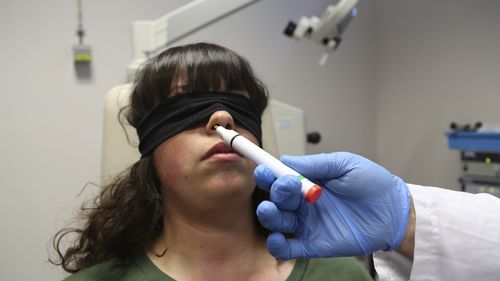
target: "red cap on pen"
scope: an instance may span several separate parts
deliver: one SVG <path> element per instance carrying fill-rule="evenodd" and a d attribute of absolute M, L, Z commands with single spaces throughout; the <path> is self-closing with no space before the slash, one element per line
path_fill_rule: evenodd
<path fill-rule="evenodd" d="M 315 184 L 308 190 L 306 195 L 305 197 L 306 201 L 312 204 L 314 204 L 320 197 L 322 192 L 322 188 L 318 185 Z"/>

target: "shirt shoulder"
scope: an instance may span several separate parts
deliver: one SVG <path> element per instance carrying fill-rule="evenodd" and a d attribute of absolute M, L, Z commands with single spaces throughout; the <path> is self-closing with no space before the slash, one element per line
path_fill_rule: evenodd
<path fill-rule="evenodd" d="M 125 281 L 172 281 L 174 280 L 157 269 L 149 260 L 145 255 L 140 255 L 130 263 L 125 265 L 120 263 L 115 260 L 106 261 L 84 269 L 67 277 L 64 281 L 112 281 L 116 280 Z"/>
<path fill-rule="evenodd" d="M 354 258 L 313 258 L 307 259 L 297 260 L 295 267 L 287 281 L 300 281 L 298 280 L 307 281 L 320 280 L 329 281 L 327 280 L 336 281 L 371 281 L 373 280 L 366 269 L 359 261 Z"/>
<path fill-rule="evenodd" d="M 91 281 L 112 280 L 120 280 L 125 271 L 123 268 L 116 267 L 116 266 L 114 261 L 106 261 L 79 271 L 71 275 L 64 279 L 64 281 Z"/>

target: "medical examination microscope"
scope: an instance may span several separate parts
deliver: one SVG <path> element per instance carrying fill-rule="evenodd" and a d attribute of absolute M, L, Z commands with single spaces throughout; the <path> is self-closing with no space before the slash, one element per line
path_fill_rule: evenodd
<path fill-rule="evenodd" d="M 301 17 L 298 23 L 290 21 L 286 27 L 284 33 L 288 36 L 298 40 L 304 38 L 306 38 L 325 46 L 327 50 L 320 60 L 320 65 L 324 65 L 330 52 L 336 50 L 342 41 L 342 35 L 352 18 L 356 16 L 357 12 L 355 5 L 357 4 L 358 0 L 341 0 L 335 5 L 329 5 L 320 18 L 315 16 L 307 17 Z"/>

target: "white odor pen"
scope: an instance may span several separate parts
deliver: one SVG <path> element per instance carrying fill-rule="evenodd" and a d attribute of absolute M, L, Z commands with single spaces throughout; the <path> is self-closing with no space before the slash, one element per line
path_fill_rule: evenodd
<path fill-rule="evenodd" d="M 272 170 L 274 175 L 278 177 L 285 175 L 293 175 L 298 177 L 302 183 L 301 192 L 307 202 L 313 204 L 320 198 L 322 191 L 321 187 L 319 185 L 315 184 L 291 168 L 287 166 L 267 152 L 244 137 L 234 130 L 227 129 L 222 126 L 215 126 L 216 131 L 225 143 L 238 152 L 258 164 L 263 164 Z"/>

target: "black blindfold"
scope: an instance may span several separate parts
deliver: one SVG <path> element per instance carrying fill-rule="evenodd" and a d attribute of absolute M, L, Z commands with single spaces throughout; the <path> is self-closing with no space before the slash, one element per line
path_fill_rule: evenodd
<path fill-rule="evenodd" d="M 220 110 L 227 111 L 232 117 L 237 125 L 241 126 L 253 134 L 258 140 L 260 145 L 262 142 L 261 119 L 255 108 L 247 97 L 235 93 L 219 92 L 214 92 L 196 92 L 177 95 L 169 98 L 149 112 L 138 126 L 137 131 L 139 138 L 139 151 L 143 157 L 150 155 L 159 144 L 171 137 L 185 130 L 193 127 L 207 121 L 213 113 Z"/>

